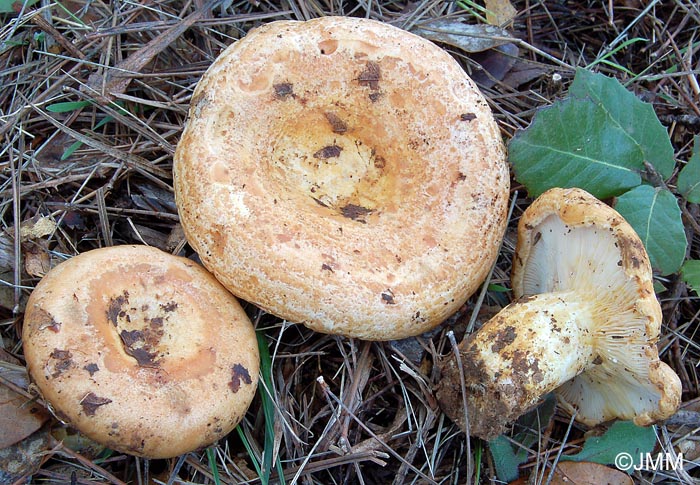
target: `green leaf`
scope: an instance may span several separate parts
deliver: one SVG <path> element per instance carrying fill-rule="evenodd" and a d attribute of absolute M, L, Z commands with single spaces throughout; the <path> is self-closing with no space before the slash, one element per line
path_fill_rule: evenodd
<path fill-rule="evenodd" d="M 700 295 L 700 260 L 687 260 L 683 265 L 681 269 L 681 275 L 684 282 L 693 290 Z"/>
<path fill-rule="evenodd" d="M 508 483 L 515 480 L 519 477 L 519 465 L 526 461 L 527 457 L 527 453 L 516 453 L 510 441 L 503 434 L 489 442 L 489 449 L 491 453 L 496 471 L 496 474 L 499 480 Z"/>
<path fill-rule="evenodd" d="M 22 8 L 22 3 L 26 4 L 25 5 L 25 10 L 32 5 L 38 2 L 38 0 L 25 0 L 24 2 L 21 0 L 0 0 L 0 13 L 14 13 Z M 14 10 L 16 6 L 18 10 Z"/>
<path fill-rule="evenodd" d="M 75 102 L 61 102 L 52 104 L 46 106 L 46 110 L 50 112 L 57 113 L 62 113 L 74 111 L 86 107 L 90 106 L 92 103 L 89 101 L 77 101 Z"/>
<path fill-rule="evenodd" d="M 624 87 L 617 79 L 582 69 L 578 69 L 568 93 L 571 97 L 592 99 L 607 111 L 611 121 L 626 133 L 633 142 L 637 144 L 643 153 L 643 161 L 647 161 L 665 178 L 669 178 L 672 174 L 675 166 L 674 151 L 666 129 L 660 122 L 651 104 L 642 101 Z"/>
<path fill-rule="evenodd" d="M 62 155 L 61 154 L 60 160 L 63 161 L 67 159 L 77 150 L 83 145 L 83 143 L 79 141 L 75 141 L 75 142 L 70 145 L 70 146 L 66 148 Z"/>
<path fill-rule="evenodd" d="M 677 185 L 678 190 L 690 203 L 700 203 L 700 135 L 694 136 L 694 151 L 687 163 L 680 172 L 678 176 Z"/>
<path fill-rule="evenodd" d="M 668 290 L 668 288 L 661 282 L 657 280 L 654 280 L 653 286 L 655 294 L 659 295 L 664 292 Z"/>
<path fill-rule="evenodd" d="M 488 291 L 490 291 L 500 293 L 506 293 L 512 291 L 508 288 L 502 285 L 492 283 L 488 285 Z"/>
<path fill-rule="evenodd" d="M 649 255 L 652 267 L 659 271 L 662 276 L 677 272 L 681 266 L 685 258 L 687 242 L 679 206 L 674 195 L 669 190 L 642 185 L 624 194 L 618 198 L 615 208 L 630 224 L 641 238 Z"/>
<path fill-rule="evenodd" d="M 115 120 L 114 119 L 112 116 L 106 116 L 98 122 L 94 127 L 93 129 L 96 130 L 100 128 L 106 124 Z"/>
<path fill-rule="evenodd" d="M 84 144 L 80 141 L 77 141 L 68 146 L 59 159 L 62 161 L 67 159 Z M 107 116 L 101 120 L 95 125 L 93 129 L 96 130 L 105 125 L 105 124 L 114 120 L 113 116 Z"/>
<path fill-rule="evenodd" d="M 551 393 L 544 397 L 544 401 L 540 406 L 519 418 L 515 427 L 526 430 L 517 434 L 511 439 L 522 446 L 514 446 L 509 439 L 502 435 L 489 442 L 489 449 L 492 456 L 498 479 L 504 482 L 510 482 L 516 480 L 519 475 L 519 466 L 528 459 L 528 450 L 538 440 L 542 430 L 546 427 L 554 414 L 556 406 L 556 399 Z"/>
<path fill-rule="evenodd" d="M 6 50 L 11 47 L 16 47 L 23 46 L 28 44 L 28 41 L 24 40 L 22 41 L 8 40 L 3 42 L 2 46 L 2 50 L 0 50 L 0 54 L 2 54 Z M 3 12 L 1 11 L 0 11 L 1 14 Z"/>
<path fill-rule="evenodd" d="M 562 455 L 559 460 L 563 461 L 592 462 L 606 465 L 615 463 L 615 458 L 622 453 L 630 455 L 635 465 L 639 465 L 642 457 L 647 453 L 651 453 L 656 443 L 656 434 L 653 426 L 647 427 L 639 427 L 628 421 L 616 421 L 602 436 L 589 438 L 585 441 L 582 451 L 574 455 Z"/>
<path fill-rule="evenodd" d="M 570 88 L 568 97 L 538 112 L 527 129 L 516 133 L 509 145 L 509 157 L 517 180 L 525 185 L 531 196 L 536 197 L 551 187 L 581 187 L 601 199 L 618 195 L 641 184 L 641 174 L 647 162 L 664 178 L 670 178 L 674 169 L 673 148 L 666 130 L 660 122 L 651 105 L 643 102 L 613 78 L 579 69 Z"/>
<path fill-rule="evenodd" d="M 553 187 L 581 187 L 600 199 L 619 194 L 642 183 L 640 173 L 643 169 L 643 153 L 637 144 L 612 120 L 604 107 L 589 98 L 581 99 L 569 97 L 541 110 L 536 113 L 531 124 L 526 130 L 518 132 L 511 140 L 509 146 L 509 155 L 517 180 L 526 186 L 530 195 L 534 197 Z"/>

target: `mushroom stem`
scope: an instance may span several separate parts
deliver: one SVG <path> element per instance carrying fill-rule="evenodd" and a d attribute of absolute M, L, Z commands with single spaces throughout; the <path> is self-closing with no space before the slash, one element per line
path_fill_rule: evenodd
<path fill-rule="evenodd" d="M 518 225 L 518 241 L 513 261 L 512 282 L 515 301 L 460 345 L 471 434 L 490 440 L 505 430 L 505 425 L 533 407 L 544 394 L 554 390 L 561 408 L 581 423 L 592 426 L 614 419 L 627 419 L 642 427 L 670 417 L 679 407 L 682 387 L 680 379 L 668 365 L 660 361 L 656 345 L 660 332 L 661 309 L 654 292 L 652 270 L 643 243 L 630 225 L 613 209 L 581 189 L 555 189 L 543 193 L 524 212 Z M 442 365 L 443 377 L 438 390 L 438 399 L 443 410 L 465 431 L 461 376 L 454 356 Z"/>
<path fill-rule="evenodd" d="M 506 307 L 479 330 L 462 341 L 459 346 L 463 367 L 471 434 L 490 440 L 504 431 L 506 425 L 536 405 L 541 397 L 598 363 L 593 326 L 595 319 L 593 306 L 585 303 L 574 291 L 546 293 L 522 298 Z M 454 354 L 442 367 L 443 378 L 437 395 L 447 413 L 460 427 L 464 428 L 464 406 L 445 406 L 444 403 L 461 403 L 460 375 Z"/>

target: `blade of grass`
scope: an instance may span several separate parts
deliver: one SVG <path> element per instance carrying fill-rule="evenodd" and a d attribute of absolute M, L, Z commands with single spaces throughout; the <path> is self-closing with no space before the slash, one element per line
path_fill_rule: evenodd
<path fill-rule="evenodd" d="M 262 472 L 260 464 L 260 461 L 251 446 L 240 424 L 235 428 L 248 454 L 259 477 L 262 477 Z"/>
<path fill-rule="evenodd" d="M 86 101 L 60 102 L 51 104 L 46 106 L 46 110 L 53 113 L 64 113 L 73 111 L 84 108 L 90 106 L 93 102 L 85 100 Z"/>
<path fill-rule="evenodd" d="M 57 1 L 56 4 L 59 8 L 76 23 L 81 27 L 86 30 L 90 28 L 83 20 L 75 15 L 71 10 L 67 8 L 59 1 Z"/>
<path fill-rule="evenodd" d="M 53 113 L 67 113 L 85 108 L 93 104 L 89 99 L 84 101 L 68 101 L 60 103 L 54 103 L 46 106 L 46 111 Z M 82 141 L 76 141 L 63 151 L 63 155 L 61 155 L 61 161 L 65 160 L 72 155 L 79 148 L 84 145 Z M 93 130 L 97 130 L 101 127 L 114 120 L 114 116 L 106 116 L 96 124 Z M 123 107 L 124 103 L 117 102 L 113 104 L 120 113 L 128 113 Z"/>
<path fill-rule="evenodd" d="M 154 164 L 145 158 L 122 150 L 97 140 L 92 139 L 69 127 L 50 116 L 42 110 L 37 105 L 31 105 L 37 114 L 63 132 L 93 148 L 126 163 L 129 167 L 153 175 L 165 178 L 170 176 L 166 170 Z"/>
<path fill-rule="evenodd" d="M 273 388 L 272 383 L 272 363 L 266 338 L 262 331 L 256 332 L 261 362 L 261 377 L 264 388 L 260 390 L 263 412 L 265 418 L 264 447 L 262 457 L 262 473 L 260 474 L 261 482 L 265 485 L 269 483 L 270 478 L 272 471 L 274 455 L 274 432 L 275 410 L 270 393 Z M 278 459 L 275 464 L 280 478 L 280 483 L 284 484 L 284 472 Z"/>
<path fill-rule="evenodd" d="M 64 161 L 70 157 L 74 152 L 80 148 L 83 144 L 81 141 L 76 141 L 66 148 L 60 158 L 61 161 Z"/>
<path fill-rule="evenodd" d="M 590 69 L 597 64 L 601 63 L 617 69 L 630 75 L 635 76 L 633 72 L 623 66 L 619 64 L 609 60 L 609 58 L 613 56 L 620 51 L 633 44 L 639 42 L 648 42 L 648 40 L 640 37 L 629 39 L 592 62 L 593 63 L 588 64 L 585 69 Z"/>
<path fill-rule="evenodd" d="M 76 141 L 66 148 L 61 157 L 60 160 L 63 161 L 70 157 L 73 153 L 83 145 L 83 142 L 79 141 Z M 114 120 L 113 116 L 108 116 L 99 121 L 92 130 L 96 130 L 105 125 L 105 124 Z"/>
<path fill-rule="evenodd" d="M 471 0 L 464 0 L 457 2 L 457 5 L 464 10 L 468 12 L 475 18 L 484 23 L 488 22 L 487 21 L 485 15 L 489 12 L 485 7 Z M 480 15 L 483 13 L 484 15 Z"/>
<path fill-rule="evenodd" d="M 475 443 L 474 456 L 475 470 L 475 474 L 474 483 L 481 483 L 480 478 L 481 468 L 481 464 L 483 449 L 483 443 L 480 439 Z"/>
<path fill-rule="evenodd" d="M 208 459 L 208 463 L 212 473 L 212 475 L 215 485 L 220 485 L 220 480 L 218 470 L 216 463 L 216 455 L 213 447 L 208 447 L 206 450 L 207 457 Z"/>

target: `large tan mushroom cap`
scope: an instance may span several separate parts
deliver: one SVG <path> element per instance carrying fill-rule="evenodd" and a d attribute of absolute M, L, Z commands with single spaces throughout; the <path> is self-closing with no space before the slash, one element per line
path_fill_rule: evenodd
<path fill-rule="evenodd" d="M 120 246 L 90 251 L 67 260 L 50 271 L 39 283 L 28 301 L 23 330 L 24 352 L 31 376 L 56 415 L 94 440 L 122 452 L 154 458 L 171 457 L 208 445 L 231 431 L 242 418 L 255 394 L 259 368 L 259 360 L 254 328 L 237 301 L 212 275 L 195 263 L 145 246 Z"/>
<path fill-rule="evenodd" d="M 389 25 L 365 19 L 327 17 L 304 22 L 280 21 L 261 26 L 223 52 L 203 77 L 193 95 L 189 121 L 175 155 L 174 176 L 178 208 L 187 238 L 206 265 L 230 291 L 270 312 L 322 332 L 379 340 L 402 338 L 431 329 L 456 310 L 481 283 L 495 258 L 505 226 L 509 181 L 502 140 L 487 103 L 455 60 L 431 42 Z"/>

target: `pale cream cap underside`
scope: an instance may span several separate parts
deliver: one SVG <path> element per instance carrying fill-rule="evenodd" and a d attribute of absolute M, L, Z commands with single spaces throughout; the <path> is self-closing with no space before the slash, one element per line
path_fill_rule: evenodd
<path fill-rule="evenodd" d="M 154 458 L 173 457 L 209 444 L 229 433 L 242 418 L 255 394 L 259 369 L 259 358 L 253 326 L 235 298 L 205 269 L 191 261 L 146 246 L 118 246 L 90 251 L 69 259 L 50 271 L 39 283 L 28 301 L 23 330 L 24 351 L 31 376 L 56 415 L 94 440 L 119 451 Z"/>
<path fill-rule="evenodd" d="M 633 228 L 616 211 L 583 190 L 554 188 L 541 195 L 523 214 L 518 226 L 518 242 L 512 272 L 514 298 L 549 292 L 576 291 L 595 310 L 593 320 L 597 322 L 590 334 L 598 343 L 595 348 L 600 362 L 560 387 L 556 392 L 563 407 L 580 421 L 592 425 L 615 418 L 632 419 L 639 425 L 647 425 L 670 416 L 679 408 L 682 389 L 680 379 L 668 365 L 660 361 L 656 344 L 660 335 L 662 312 L 654 291 L 653 273 L 645 247 Z"/>
<path fill-rule="evenodd" d="M 190 118 L 175 155 L 174 174 L 177 203 L 187 238 L 208 269 L 233 293 L 281 317 L 322 332 L 383 341 L 419 334 L 437 325 L 462 305 L 482 282 L 495 259 L 505 227 L 509 180 L 502 139 L 487 103 L 455 60 L 431 42 L 389 25 L 363 19 L 328 17 L 305 22 L 280 21 L 261 26 L 223 52 L 203 77 L 192 98 Z"/>

